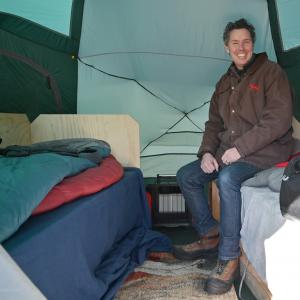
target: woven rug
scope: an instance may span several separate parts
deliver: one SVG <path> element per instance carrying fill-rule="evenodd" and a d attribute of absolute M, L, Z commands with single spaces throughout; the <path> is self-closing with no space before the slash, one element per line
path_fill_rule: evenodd
<path fill-rule="evenodd" d="M 162 254 L 162 256 L 153 256 L 131 274 L 127 279 L 115 297 L 116 300 L 158 300 L 162 299 L 173 300 L 192 300 L 196 299 L 207 300 L 237 300 L 237 296 L 233 287 L 228 293 L 221 295 L 209 295 L 203 290 L 205 280 L 210 271 L 215 266 L 215 261 L 198 260 L 190 262 L 184 262 L 176 260 L 171 254 Z"/>

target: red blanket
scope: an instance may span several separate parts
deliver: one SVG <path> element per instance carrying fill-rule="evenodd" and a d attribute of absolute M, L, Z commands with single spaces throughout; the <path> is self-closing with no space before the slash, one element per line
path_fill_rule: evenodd
<path fill-rule="evenodd" d="M 54 187 L 43 200 L 35 209 L 31 215 L 36 215 L 54 209 L 64 204 L 75 200 L 80 197 L 89 195 L 97 192 L 111 185 L 121 179 L 124 173 L 123 168 L 119 162 L 111 155 L 104 159 L 98 167 L 90 168 L 77 175 L 66 178 Z"/>

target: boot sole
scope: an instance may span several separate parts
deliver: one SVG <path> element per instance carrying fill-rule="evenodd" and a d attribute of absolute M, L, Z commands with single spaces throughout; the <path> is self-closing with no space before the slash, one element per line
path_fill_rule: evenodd
<path fill-rule="evenodd" d="M 218 255 L 218 246 L 214 248 L 209 250 L 203 251 L 196 251 L 189 253 L 185 252 L 175 248 L 173 250 L 173 254 L 177 259 L 184 260 L 192 260 L 201 259 L 216 258 Z"/>
<path fill-rule="evenodd" d="M 204 290 L 209 294 L 212 295 L 218 295 L 223 294 L 229 291 L 231 288 L 233 284 L 234 280 L 238 279 L 240 273 L 239 272 L 239 266 L 233 275 L 233 278 L 229 281 L 227 281 L 227 282 L 215 279 L 213 279 L 205 284 Z"/>

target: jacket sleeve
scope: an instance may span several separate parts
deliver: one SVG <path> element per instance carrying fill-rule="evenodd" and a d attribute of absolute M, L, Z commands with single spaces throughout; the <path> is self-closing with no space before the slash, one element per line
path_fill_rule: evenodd
<path fill-rule="evenodd" d="M 219 134 L 222 131 L 224 131 L 224 127 L 222 119 L 219 113 L 218 105 L 218 101 L 217 90 L 213 93 L 212 99 L 210 104 L 209 113 L 209 118 L 207 122 L 205 124 L 205 131 L 203 137 L 202 142 L 197 155 L 200 159 L 204 153 L 208 152 L 215 156 L 215 154 L 218 148 L 220 143 Z"/>
<path fill-rule="evenodd" d="M 249 131 L 246 132 L 235 141 L 234 145 L 237 149 L 242 157 L 247 156 L 261 149 L 284 136 L 292 126 L 292 95 L 290 86 L 285 72 L 276 64 L 269 74 L 273 78 L 266 80 L 265 95 L 265 105 L 258 123 L 252 127 Z M 255 143 L 249 143 L 249 141 L 255 141 Z"/>

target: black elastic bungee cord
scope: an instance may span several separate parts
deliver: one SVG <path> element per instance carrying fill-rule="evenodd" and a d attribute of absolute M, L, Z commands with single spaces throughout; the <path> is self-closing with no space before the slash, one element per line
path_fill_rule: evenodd
<path fill-rule="evenodd" d="M 165 104 L 182 113 L 184 112 L 178 108 L 177 107 L 170 104 L 165 100 L 151 91 L 143 85 L 140 82 L 133 78 L 117 75 L 104 71 L 101 69 L 85 62 L 79 57 L 78 56 L 78 61 L 79 61 L 83 64 L 96 70 L 104 74 L 112 77 L 126 80 L 135 82 L 137 84 L 153 96 L 161 101 Z"/>
<path fill-rule="evenodd" d="M 198 126 L 188 115 L 193 112 L 199 109 L 200 109 L 206 105 L 210 102 L 210 100 L 205 102 L 200 106 L 193 109 L 188 112 L 185 112 L 181 110 L 175 106 L 170 104 L 165 100 L 159 96 L 154 93 L 143 85 L 138 81 L 136 79 L 109 73 L 99 68 L 85 62 L 79 57 L 78 56 L 78 61 L 79 61 L 83 64 L 96 70 L 106 75 L 116 78 L 132 81 L 139 85 L 141 87 L 146 91 L 156 98 L 163 102 L 163 103 L 176 110 L 183 114 L 183 116 L 167 129 L 165 132 L 149 142 L 140 152 L 141 155 L 145 149 L 165 135 L 167 134 L 171 134 L 170 131 L 173 128 L 182 120 L 186 117 L 192 124 L 200 130 L 200 132 L 192 132 L 195 133 L 203 133 L 203 129 Z M 142 157 L 146 157 L 164 155 L 169 155 L 173 153 L 171 153 L 167 154 L 163 153 L 162 154 L 158 154 L 145 156 L 140 156 Z M 187 153 L 182 153 L 180 154 L 187 155 L 193 155 L 195 154 Z M 157 54 L 164 55 L 161 53 L 155 53 Z M 186 131 L 180 131 L 182 132 L 177 132 L 179 133 L 184 132 Z M 114 54 L 112 53 L 105 53 L 108 54 Z M 170 55 L 176 55 L 174 54 L 167 54 Z M 185 55 L 179 55 L 182 56 L 187 56 Z M 90 56 L 85 56 L 88 57 L 92 57 Z M 141 52 L 136 52 L 139 53 Z"/>

